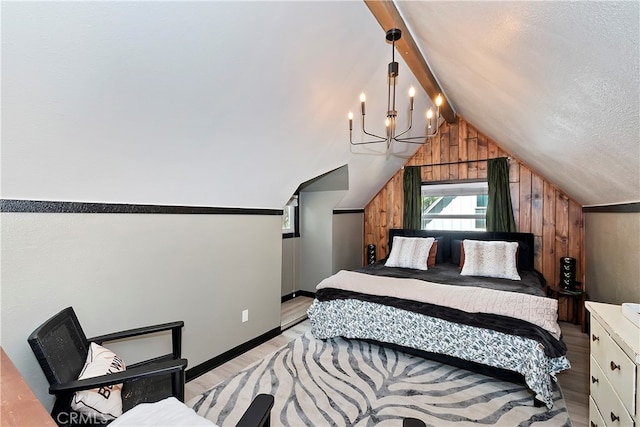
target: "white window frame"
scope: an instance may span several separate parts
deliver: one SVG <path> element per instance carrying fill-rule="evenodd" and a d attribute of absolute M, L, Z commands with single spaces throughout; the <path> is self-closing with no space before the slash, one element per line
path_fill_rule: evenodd
<path fill-rule="evenodd" d="M 298 208 L 298 195 L 291 196 L 291 198 L 283 208 L 282 225 L 282 234 L 288 237 L 294 237 L 299 235 L 299 231 L 296 226 L 297 222 Z M 285 218 L 288 213 L 289 219 L 289 227 L 285 228 Z"/>
<path fill-rule="evenodd" d="M 421 193 L 422 197 L 432 196 L 441 197 L 449 196 L 484 195 L 488 195 L 488 186 L 486 181 L 474 181 L 472 182 L 441 184 L 423 184 L 421 187 Z M 486 225 L 486 208 L 483 214 L 478 213 L 472 214 L 431 214 L 422 212 L 421 221 L 421 229 L 427 229 L 426 220 L 441 219 L 451 219 L 456 220 L 464 219 L 484 220 Z M 477 228 L 470 228 L 469 230 L 484 230 Z"/>

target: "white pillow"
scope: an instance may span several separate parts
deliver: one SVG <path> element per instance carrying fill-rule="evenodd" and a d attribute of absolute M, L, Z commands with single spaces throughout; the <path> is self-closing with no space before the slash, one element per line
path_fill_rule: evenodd
<path fill-rule="evenodd" d="M 115 384 L 115 385 L 87 390 L 79 391 L 75 393 L 71 403 L 72 409 L 100 421 L 109 421 L 114 419 L 122 414 L 122 403 L 121 394 L 122 384 Z M 78 379 L 83 379 L 90 378 L 107 374 L 120 372 L 126 369 L 125 364 L 120 357 L 111 351 L 95 343 L 91 343 L 90 347 L 84 367 Z"/>
<path fill-rule="evenodd" d="M 463 240 L 464 259 L 464 263 L 460 274 L 468 276 L 480 276 L 502 278 L 514 280 L 521 280 L 517 270 L 516 256 L 518 247 L 518 242 L 485 241 Z"/>
<path fill-rule="evenodd" d="M 435 239 L 433 237 L 423 238 L 417 238 L 394 236 L 391 252 L 385 264 L 386 267 L 400 267 L 424 270 L 428 270 L 427 261 L 431 247 Z"/>

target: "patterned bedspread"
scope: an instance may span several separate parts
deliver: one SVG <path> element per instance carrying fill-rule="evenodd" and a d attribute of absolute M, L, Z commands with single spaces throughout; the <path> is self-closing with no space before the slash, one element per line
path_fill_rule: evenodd
<path fill-rule="evenodd" d="M 357 272 L 343 270 L 317 284 L 317 290 L 331 288 L 374 295 L 399 298 L 438 305 L 473 313 L 486 313 L 512 317 L 532 323 L 548 331 L 556 338 L 560 338 L 561 331 L 557 321 L 557 311 L 558 307 L 556 299 L 515 292 L 507 292 L 486 288 L 456 286 L 434 283 L 421 280 L 368 275 Z"/>
<path fill-rule="evenodd" d="M 552 386 L 556 373 L 570 368 L 565 347 L 561 340 L 555 312 L 549 313 L 546 298 L 529 295 L 532 306 L 525 310 L 553 317 L 549 325 L 537 325 L 548 321 L 519 315 L 518 310 L 484 309 L 476 304 L 476 298 L 463 298 L 460 293 L 472 288 L 432 284 L 410 284 L 410 279 L 392 279 L 401 283 L 391 285 L 369 279 L 391 279 L 376 277 L 358 277 L 360 273 L 344 272 L 349 274 L 335 275 L 318 285 L 316 299 L 308 311 L 315 338 L 326 339 L 339 336 L 355 339 L 369 339 L 441 354 L 493 367 L 505 369 L 522 374 L 528 387 L 535 393 L 537 399 L 552 407 Z M 488 295 L 509 294 L 504 296 L 507 306 L 514 293 L 492 290 Z M 459 295 L 452 299 L 445 296 L 447 287 Z M 534 306 L 541 301 L 544 308 L 539 310 Z M 353 285 L 354 278 L 360 283 Z M 491 306 L 495 299 L 489 298 Z M 485 289 L 478 293 L 485 295 Z"/>

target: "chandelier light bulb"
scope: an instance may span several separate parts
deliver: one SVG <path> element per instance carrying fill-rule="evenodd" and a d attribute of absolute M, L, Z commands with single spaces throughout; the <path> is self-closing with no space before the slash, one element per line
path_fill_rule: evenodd
<path fill-rule="evenodd" d="M 360 102 L 364 102 L 366 101 L 366 97 L 364 93 L 361 93 L 360 98 Z"/>
<path fill-rule="evenodd" d="M 431 120 L 433 117 L 433 110 L 431 109 L 429 109 L 426 114 L 427 119 Z"/>
<path fill-rule="evenodd" d="M 443 101 L 442 96 L 439 94 L 436 99 L 435 102 L 436 106 L 440 107 L 442 105 Z"/>
<path fill-rule="evenodd" d="M 415 90 L 413 86 L 411 86 L 409 90 L 409 95 L 412 99 L 415 95 Z"/>
<path fill-rule="evenodd" d="M 351 112 L 348 113 L 348 118 L 350 121 L 353 120 L 353 113 Z"/>

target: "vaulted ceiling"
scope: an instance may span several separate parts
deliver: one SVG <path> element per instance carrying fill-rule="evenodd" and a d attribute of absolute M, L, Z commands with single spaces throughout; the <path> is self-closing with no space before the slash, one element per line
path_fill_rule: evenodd
<path fill-rule="evenodd" d="M 620 203 L 640 200 L 640 15 L 638 2 L 427 2 L 397 2 L 398 8 L 457 112 L 502 146 L 584 205 Z"/>
<path fill-rule="evenodd" d="M 394 155 L 376 154 L 383 147 L 349 148 L 347 112 L 359 112 L 359 92 L 367 92 L 367 120 L 373 131 L 382 132 L 386 103 L 386 68 L 392 54 L 378 20 L 364 2 L 2 2 L 2 198 L 269 208 L 281 208 L 301 183 L 347 164 L 350 187 L 337 208 L 362 208 L 418 147 L 394 147 Z M 398 2 L 393 5 L 405 26 L 455 112 L 585 206 L 640 201 L 640 14 L 638 2 Z M 403 59 L 399 59 L 399 115 L 404 115 L 405 92 L 411 84 L 417 88 L 416 115 L 431 106 L 426 93 Z"/>

